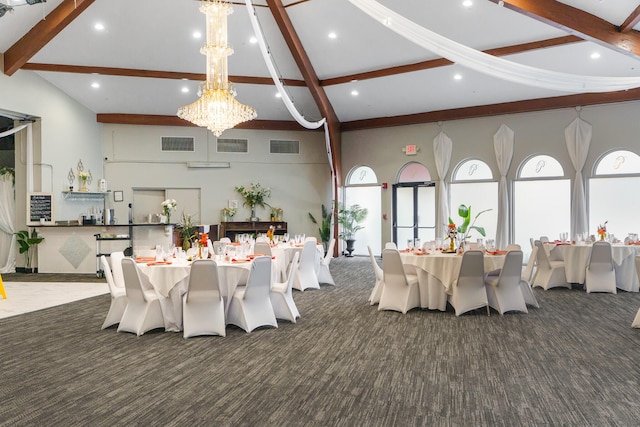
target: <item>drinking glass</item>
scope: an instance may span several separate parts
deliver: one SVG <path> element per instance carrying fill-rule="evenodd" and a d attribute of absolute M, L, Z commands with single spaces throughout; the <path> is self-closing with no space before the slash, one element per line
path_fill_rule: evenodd
<path fill-rule="evenodd" d="M 410 252 L 413 248 L 413 241 L 414 243 L 413 239 L 408 239 L 407 242 L 407 248 Z"/>
<path fill-rule="evenodd" d="M 493 239 L 487 239 L 487 250 L 491 251 L 495 251 L 495 240 Z"/>
<path fill-rule="evenodd" d="M 422 246 L 421 245 L 421 239 L 417 238 L 414 241 L 414 250 L 420 250 Z"/>
<path fill-rule="evenodd" d="M 436 249 L 441 250 L 442 250 L 443 246 L 443 239 L 441 238 L 436 238 L 435 242 L 436 248 Z"/>

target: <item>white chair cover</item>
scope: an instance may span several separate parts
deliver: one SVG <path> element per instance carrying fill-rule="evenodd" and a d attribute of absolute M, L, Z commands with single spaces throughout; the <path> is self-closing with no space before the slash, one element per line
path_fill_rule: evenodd
<path fill-rule="evenodd" d="M 233 324 L 243 329 L 248 333 L 261 326 L 269 326 L 278 327 L 277 322 L 271 302 L 270 296 L 271 284 L 271 258 L 267 256 L 256 257 L 253 261 L 246 286 L 241 286 L 237 287 L 233 295 L 229 306 L 227 318 L 227 324 Z"/>
<path fill-rule="evenodd" d="M 293 287 L 301 291 L 308 289 L 320 289 L 317 272 L 318 260 L 319 255 L 316 247 L 316 243 L 312 241 L 307 241 L 304 245 L 297 274 L 296 275 Z"/>
<path fill-rule="evenodd" d="M 586 269 L 585 280 L 585 288 L 587 293 L 596 292 L 602 292 L 617 293 L 616 288 L 616 279 L 614 266 L 613 262 L 611 244 L 605 241 L 597 241 L 592 245 L 590 259 Z"/>
<path fill-rule="evenodd" d="M 296 319 L 300 317 L 300 315 L 292 295 L 292 286 L 298 269 L 299 261 L 299 252 L 296 252 L 290 265 L 289 268 L 288 276 L 285 282 L 277 282 L 272 285 L 270 295 L 271 302 L 276 318 L 286 320 L 296 324 Z"/>
<path fill-rule="evenodd" d="M 327 253 L 321 261 L 319 265 L 318 272 L 318 282 L 335 286 L 335 283 L 330 271 L 330 263 L 333 258 L 333 251 L 335 244 L 335 239 L 331 239 L 329 244 Z"/>
<path fill-rule="evenodd" d="M 567 283 L 564 262 L 562 261 L 550 261 L 540 240 L 536 240 L 534 244 L 538 249 L 536 258 L 537 268 L 532 285 L 534 287 L 539 286 L 546 290 L 555 287 L 565 287 L 570 289 L 571 285 Z"/>
<path fill-rule="evenodd" d="M 268 239 L 266 242 L 262 241 L 256 241 L 253 252 L 256 254 L 265 255 L 271 257 L 272 255 L 271 247 L 268 241 Z"/>
<path fill-rule="evenodd" d="M 522 268 L 523 255 L 522 251 L 516 250 L 512 250 L 506 254 L 505 260 L 499 276 L 488 276 L 485 281 L 485 285 L 489 306 L 497 311 L 502 315 L 506 312 L 511 311 L 518 311 L 527 313 L 526 303 L 520 287 Z"/>
<path fill-rule="evenodd" d="M 122 268 L 122 261 L 125 257 L 123 251 L 117 251 L 110 254 L 111 265 L 111 269 L 115 286 L 116 286 L 124 290 L 125 286 L 125 281 Z"/>
<path fill-rule="evenodd" d="M 122 259 L 122 268 L 124 277 L 127 300 L 128 300 L 124 313 L 117 330 L 119 332 L 129 332 L 137 334 L 139 336 L 150 330 L 158 328 L 164 328 L 164 321 L 159 300 L 155 292 L 143 290 L 137 266 L 134 260 L 129 258 Z"/>
<path fill-rule="evenodd" d="M 210 259 L 194 260 L 190 271 L 188 287 L 182 299 L 183 317 L 183 334 L 184 338 L 202 335 L 215 335 L 226 336 L 226 329 L 224 304 L 219 287 L 219 276 L 216 262 Z"/>
<path fill-rule="evenodd" d="M 383 271 L 378 264 L 373 254 L 373 252 L 370 246 L 367 246 L 370 258 L 376 279 L 375 283 L 369 298 L 370 305 L 374 305 L 379 303 L 381 296 L 384 284 L 383 277 Z"/>
<path fill-rule="evenodd" d="M 468 251 L 463 254 L 461 267 L 458 277 L 453 283 L 451 289 L 451 294 L 449 297 L 449 301 L 454 308 L 457 317 L 466 312 L 486 306 L 489 315 L 489 309 L 484 280 L 484 268 L 483 253 L 480 251 Z"/>
<path fill-rule="evenodd" d="M 397 249 L 384 249 L 382 254 L 383 262 L 383 276 L 384 284 L 378 308 L 378 310 L 391 310 L 398 311 L 404 314 L 408 311 L 412 309 L 420 306 L 420 297 L 417 277 L 408 278 L 403 267 L 400 255 Z"/>
<path fill-rule="evenodd" d="M 111 269 L 105 255 L 100 256 L 101 265 L 109 288 L 111 299 L 110 307 L 101 329 L 107 328 L 120 322 L 124 313 L 127 303 L 126 290 L 116 286 L 113 277 Z"/>

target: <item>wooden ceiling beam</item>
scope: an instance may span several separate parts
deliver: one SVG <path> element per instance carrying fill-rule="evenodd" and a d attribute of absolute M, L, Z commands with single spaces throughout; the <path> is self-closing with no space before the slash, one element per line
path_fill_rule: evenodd
<path fill-rule="evenodd" d="M 45 19 L 40 20 L 32 29 L 13 45 L 4 53 L 4 73 L 9 76 L 13 75 L 20 68 L 78 16 L 92 4 L 96 0 L 64 0 L 59 6 L 47 15 Z"/>
<path fill-rule="evenodd" d="M 197 73 L 175 72 L 151 70 L 144 70 L 123 68 L 65 65 L 57 64 L 25 63 L 21 69 L 37 71 L 58 72 L 89 74 L 96 74 L 118 76 L 154 78 L 200 81 L 206 80 L 206 75 L 202 73 Z M 237 76 L 229 76 L 229 80 L 234 83 L 245 84 L 273 85 L 272 79 L 267 77 Z M 305 82 L 301 80 L 289 79 L 283 79 L 284 84 L 289 86 L 306 87 Z"/>
<path fill-rule="evenodd" d="M 605 93 L 591 93 L 536 99 L 478 106 L 428 112 L 399 116 L 387 117 L 359 120 L 342 123 L 342 131 L 349 131 L 420 124 L 501 115 L 531 112 L 565 108 L 623 102 L 640 100 L 640 88 L 630 90 Z"/>
<path fill-rule="evenodd" d="M 341 161 L 341 138 L 340 123 L 327 95 L 321 86 L 317 75 L 297 33 L 283 5 L 281 0 L 266 0 L 267 4 L 304 79 L 321 113 L 327 121 L 331 154 L 331 159 L 334 170 L 334 190 L 341 186 L 341 178 L 342 174 Z"/>
<path fill-rule="evenodd" d="M 323 86 L 327 86 L 383 77 L 399 74 L 430 69 L 450 65 L 453 63 L 445 58 L 438 58 L 436 59 L 398 66 L 332 78 L 326 79 L 319 82 Z M 483 52 L 496 56 L 503 56 L 515 54 L 527 51 L 568 44 L 583 40 L 578 37 L 570 35 L 568 36 L 509 46 L 487 50 Z"/>
<path fill-rule="evenodd" d="M 133 114 L 96 114 L 96 120 L 98 123 L 111 124 L 144 125 L 165 126 L 197 127 L 197 125 L 173 115 L 155 115 Z M 236 125 L 234 128 L 258 130 L 299 131 L 308 130 L 294 121 L 274 120 L 253 120 Z"/>
<path fill-rule="evenodd" d="M 627 18 L 624 22 L 618 29 L 621 33 L 625 33 L 631 31 L 640 21 L 640 4 Z"/>
<path fill-rule="evenodd" d="M 488 0 L 504 7 L 582 38 L 602 45 L 622 53 L 636 57 L 640 57 L 640 32 L 632 31 L 621 33 L 616 26 L 598 17 L 555 0 Z"/>

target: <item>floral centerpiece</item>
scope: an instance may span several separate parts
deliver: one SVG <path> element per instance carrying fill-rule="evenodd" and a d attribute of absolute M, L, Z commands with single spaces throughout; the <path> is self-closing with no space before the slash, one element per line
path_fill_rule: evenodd
<path fill-rule="evenodd" d="M 271 188 L 263 187 L 257 183 L 251 183 L 249 187 L 239 186 L 235 188 L 235 191 L 239 193 L 243 198 L 243 205 L 249 207 L 251 210 L 251 216 L 250 220 L 253 221 L 260 220 L 256 217 L 255 210 L 256 205 L 265 208 L 267 198 L 270 197 L 271 192 Z"/>
<path fill-rule="evenodd" d="M 455 251 L 454 244 L 455 239 L 458 233 L 457 231 L 456 224 L 452 222 L 451 221 L 448 225 L 447 230 L 447 237 L 450 241 L 450 244 L 448 252 L 453 252 Z"/>
<path fill-rule="evenodd" d="M 208 234 L 206 233 L 201 233 L 201 234 L 198 241 L 198 245 L 199 259 L 203 259 L 204 258 L 203 253 L 203 249 L 207 247 L 208 245 Z"/>
<path fill-rule="evenodd" d="M 606 225 L 608 222 L 609 221 L 605 221 L 604 224 L 599 225 L 597 231 L 601 241 L 604 241 L 606 236 L 607 230 Z"/>
<path fill-rule="evenodd" d="M 163 210 L 163 215 L 167 217 L 166 223 L 169 224 L 170 222 L 171 212 L 177 209 L 177 203 L 175 199 L 168 199 L 164 201 L 163 201 L 161 205 Z"/>
<path fill-rule="evenodd" d="M 78 177 L 80 182 L 80 186 L 79 191 L 88 192 L 89 190 L 87 187 L 87 183 L 89 179 L 91 173 L 83 171 L 78 171 Z"/>
<path fill-rule="evenodd" d="M 232 208 L 226 207 L 221 210 L 221 212 L 223 221 L 226 222 L 233 220 L 234 215 L 236 214 L 237 208 Z"/>
<path fill-rule="evenodd" d="M 184 251 L 186 251 L 191 248 L 192 242 L 197 236 L 197 230 L 193 222 L 192 215 L 187 214 L 183 212 L 181 221 L 178 225 L 178 229 L 180 234 L 182 238 L 182 247 Z"/>
<path fill-rule="evenodd" d="M 467 206 L 462 203 L 458 208 L 458 214 L 463 220 L 462 224 L 457 227 L 451 218 L 449 218 L 448 231 L 449 229 L 449 238 L 451 238 L 451 229 L 455 230 L 456 234 L 454 238 L 459 234 L 460 243 L 464 243 L 469 238 L 471 230 L 475 230 L 484 237 L 486 236 L 484 228 L 474 225 L 477 219 L 482 213 L 492 210 L 488 209 L 480 212 L 474 217 L 473 222 L 471 222 L 471 206 Z"/>
<path fill-rule="evenodd" d="M 275 226 L 271 225 L 270 225 L 268 230 L 266 234 L 268 239 L 269 239 L 270 243 L 273 243 L 275 234 Z"/>

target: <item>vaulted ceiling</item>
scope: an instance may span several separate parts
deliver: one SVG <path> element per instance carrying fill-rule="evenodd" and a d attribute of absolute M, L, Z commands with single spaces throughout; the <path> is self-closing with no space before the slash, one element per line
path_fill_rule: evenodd
<path fill-rule="evenodd" d="M 342 131 L 563 107 L 640 99 L 640 89 L 600 94 L 571 94 L 508 82 L 452 63 L 412 43 L 370 18 L 347 0 L 254 0 L 258 18 L 276 65 L 298 110 L 310 121 L 327 115 Z M 4 52 L 4 71 L 8 76 L 31 69 L 97 114 L 98 121 L 105 122 L 185 125 L 176 115 L 178 107 L 195 101 L 199 81 L 204 79 L 205 61 L 199 50 L 203 40 L 192 37 L 196 30 L 204 34 L 205 22 L 197 0 L 49 0 L 42 4 L 18 6 L 0 18 L 0 52 Z M 465 45 L 516 62 L 555 71 L 596 76 L 640 76 L 640 2 L 636 0 L 473 0 L 469 7 L 460 0 L 379 0 L 379 2 L 426 28 Z M 298 128 L 276 93 L 257 44 L 249 42 L 253 33 L 244 1 L 233 2 L 235 11 L 229 18 L 229 40 L 235 52 L 229 59 L 229 72 L 236 85 L 238 100 L 257 109 L 258 119 L 245 127 L 280 129 Z M 94 29 L 97 23 L 104 25 L 102 30 Z"/>

